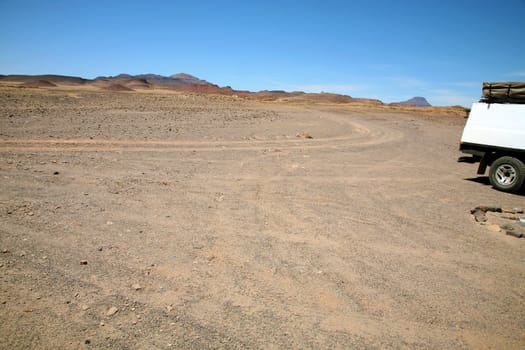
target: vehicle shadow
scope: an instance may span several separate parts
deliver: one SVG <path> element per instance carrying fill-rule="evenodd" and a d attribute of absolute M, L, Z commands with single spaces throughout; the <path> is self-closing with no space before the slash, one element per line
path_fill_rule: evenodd
<path fill-rule="evenodd" d="M 480 177 L 466 178 L 464 180 L 473 182 L 481 184 L 487 186 L 491 186 L 490 181 L 488 176 L 478 176 Z M 525 196 L 525 186 L 522 186 L 522 187 L 518 193 L 508 193 L 512 195 Z"/>
<path fill-rule="evenodd" d="M 490 186 L 490 181 L 488 176 L 478 176 L 480 177 L 466 178 L 463 180 L 469 181 L 486 185 Z"/>

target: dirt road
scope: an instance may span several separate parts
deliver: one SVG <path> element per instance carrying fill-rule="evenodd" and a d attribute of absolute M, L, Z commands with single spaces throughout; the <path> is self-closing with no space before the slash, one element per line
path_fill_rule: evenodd
<path fill-rule="evenodd" d="M 496 192 L 484 178 L 477 179 L 474 165 L 457 163 L 457 145 L 465 118 L 346 106 L 266 104 L 225 97 L 161 94 L 118 93 L 2 88 L 0 92 L 0 341 L 1 349 L 79 349 L 283 348 L 396 349 L 521 349 L 525 348 L 525 240 L 489 230 L 491 219 L 484 226 L 474 221 L 469 210 L 479 205 L 525 207 L 525 196 Z"/>

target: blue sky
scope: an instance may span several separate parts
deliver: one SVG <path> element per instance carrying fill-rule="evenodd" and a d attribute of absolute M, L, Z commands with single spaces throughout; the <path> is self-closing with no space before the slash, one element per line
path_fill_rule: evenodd
<path fill-rule="evenodd" d="M 525 81 L 525 0 L 485 1 L 455 0 L 325 1 L 187 1 L 148 1 L 0 0 L 0 74 L 60 74 L 92 78 L 102 75 L 153 73 L 168 75 L 185 72 L 219 85 L 255 91 L 269 89 L 335 92 L 357 97 L 378 98 L 385 102 L 401 101 L 416 96 L 425 96 L 432 105 L 469 105 L 480 98 L 482 81 Z"/>

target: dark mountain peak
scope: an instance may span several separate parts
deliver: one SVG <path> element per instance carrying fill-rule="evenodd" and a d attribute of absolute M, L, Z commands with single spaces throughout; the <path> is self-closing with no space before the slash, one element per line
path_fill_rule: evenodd
<path fill-rule="evenodd" d="M 211 83 L 204 80 L 202 80 L 192 75 L 184 73 L 176 73 L 178 74 L 171 75 L 169 78 L 180 82 L 186 84 L 203 84 L 207 85 Z"/>
<path fill-rule="evenodd" d="M 432 105 L 425 99 L 427 98 L 417 96 L 410 99 L 402 102 L 396 103 L 394 104 L 400 105 L 404 105 L 420 107 L 429 107 Z"/>
<path fill-rule="evenodd" d="M 122 74 L 120 74 L 116 76 L 115 77 L 115 78 L 124 79 L 132 79 L 132 76 L 128 74 L 120 73 Z"/>
<path fill-rule="evenodd" d="M 132 75 L 131 78 L 137 79 L 156 80 L 163 80 L 168 79 L 170 78 L 161 75 L 150 73 L 146 74 Z"/>

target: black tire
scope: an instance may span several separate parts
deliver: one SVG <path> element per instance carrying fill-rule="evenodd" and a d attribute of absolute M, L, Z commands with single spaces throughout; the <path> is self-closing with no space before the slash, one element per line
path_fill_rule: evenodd
<path fill-rule="evenodd" d="M 495 188 L 501 191 L 515 193 L 519 191 L 525 182 L 525 164 L 520 160 L 516 158 L 508 156 L 504 156 L 495 160 L 490 167 L 489 178 L 491 185 Z"/>

